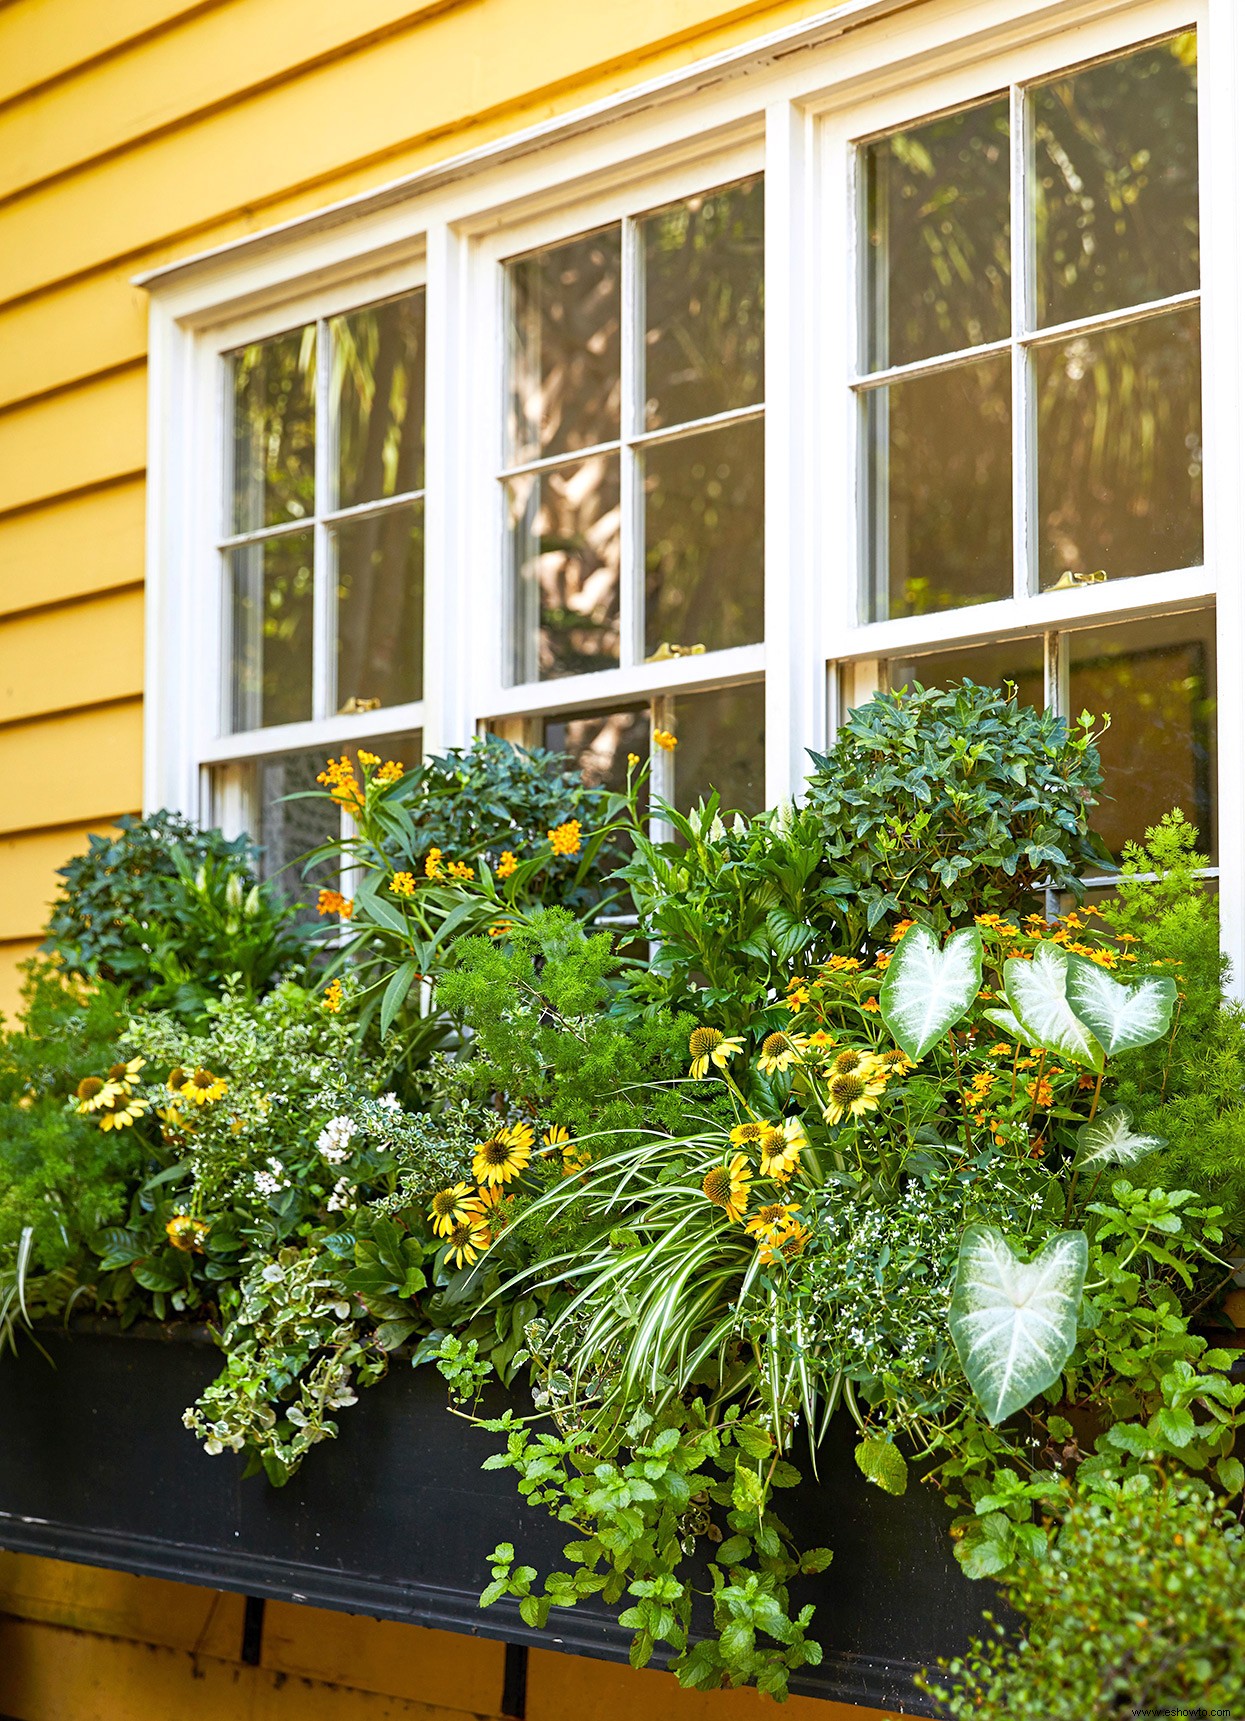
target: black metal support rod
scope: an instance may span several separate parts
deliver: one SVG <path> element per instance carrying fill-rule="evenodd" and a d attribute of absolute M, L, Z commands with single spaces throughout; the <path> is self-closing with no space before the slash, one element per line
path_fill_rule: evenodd
<path fill-rule="evenodd" d="M 500 1714 L 515 1721 L 524 1721 L 526 1710 L 528 1659 L 528 1647 L 523 1644 L 505 1643 L 503 1691 Z"/>
<path fill-rule="evenodd" d="M 265 1611 L 266 1604 L 264 1598 L 247 1595 L 245 1601 L 241 1651 L 241 1660 L 245 1665 L 256 1666 L 261 1665 Z"/>

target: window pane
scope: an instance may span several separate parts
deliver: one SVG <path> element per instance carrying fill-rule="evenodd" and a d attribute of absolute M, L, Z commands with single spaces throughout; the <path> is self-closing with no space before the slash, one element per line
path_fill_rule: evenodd
<path fill-rule="evenodd" d="M 643 452 L 646 590 L 645 654 L 652 657 L 663 645 L 702 646 L 709 650 L 761 641 L 764 634 L 764 429 L 760 419 L 733 423 L 647 447 Z"/>
<path fill-rule="evenodd" d="M 1110 713 L 1111 725 L 1099 742 L 1105 779 L 1101 802 L 1091 818 L 1113 852 L 1119 855 L 1126 840 L 1138 840 L 1171 808 L 1178 805 L 1201 833 L 1200 846 L 1216 857 L 1216 658 L 1213 610 L 1076 632 L 1071 636 L 1070 711 L 1075 718 L 1084 708 L 1096 717 Z"/>
<path fill-rule="evenodd" d="M 1191 308 L 1093 334 L 1081 335 L 1037 349 L 1039 561 L 1040 583 L 1047 588 L 1066 570 L 1084 574 L 1102 568 L 1111 578 L 1200 565 L 1203 556 L 1199 311 Z"/>
<path fill-rule="evenodd" d="M 516 612 L 516 680 L 520 683 L 617 666 L 619 659 L 619 480 L 617 455 L 606 455 L 565 467 L 520 477 L 507 483 Z"/>
<path fill-rule="evenodd" d="M 625 788 L 630 754 L 645 759 L 649 751 L 650 718 L 647 704 L 608 712 L 549 717 L 543 724 L 542 745 L 551 751 L 567 754 L 589 785 L 620 791 Z"/>
<path fill-rule="evenodd" d="M 229 356 L 233 411 L 230 531 L 236 534 L 311 516 L 314 506 L 316 329 L 311 325 L 267 341 L 252 344 Z"/>
<path fill-rule="evenodd" d="M 345 507 L 423 488 L 425 295 L 422 289 L 402 298 L 332 319 L 332 393 L 337 437 L 337 507 Z"/>
<path fill-rule="evenodd" d="M 1037 87 L 1032 96 L 1035 152 L 1037 307 L 1039 325 L 1052 325 L 1195 289 L 1199 282 L 1199 250 L 1196 37 L 1190 32 Z"/>
<path fill-rule="evenodd" d="M 926 376 L 917 376 L 865 394 L 866 443 L 870 465 L 872 593 L 870 620 L 942 610 L 1012 595 L 1011 408 L 1010 359 L 1002 355 Z"/>
<path fill-rule="evenodd" d="M 764 213 L 763 180 L 758 177 L 674 204 L 647 216 L 640 225 L 644 259 L 645 325 L 645 428 L 655 429 L 759 402 L 763 397 L 764 334 L 763 327 Z"/>
<path fill-rule="evenodd" d="M 308 719 L 312 716 L 313 540 L 311 531 L 297 531 L 239 547 L 228 552 L 231 629 L 231 730 L 242 731 Z"/>
<path fill-rule="evenodd" d="M 674 757 L 677 808 L 685 813 L 713 789 L 719 790 L 724 811 L 757 812 L 765 806 L 764 759 L 764 685 L 754 682 L 745 686 L 678 695 L 675 700 L 675 728 L 678 744 Z"/>
<path fill-rule="evenodd" d="M 508 464 L 513 465 L 610 441 L 619 436 L 621 276 L 621 229 L 616 225 L 508 263 L 510 355 Z"/>
<path fill-rule="evenodd" d="M 1016 685 L 1018 703 L 1041 710 L 1044 706 L 1044 640 L 1038 635 L 892 660 L 887 665 L 889 687 L 894 692 L 917 680 L 925 687 L 945 687 L 966 678 L 983 687 L 1002 687 L 1006 681 Z"/>
<path fill-rule="evenodd" d="M 339 708 L 359 709 L 352 701 L 378 701 L 385 707 L 422 698 L 424 552 L 423 503 L 417 503 L 341 523 L 333 532 L 336 555 L 338 613 L 337 696 Z"/>
<path fill-rule="evenodd" d="M 1004 96 L 879 140 L 864 149 L 868 228 L 867 281 L 869 316 L 866 363 L 869 369 L 881 369 L 1007 337 L 1010 330 L 1009 123 L 1008 99 Z"/>

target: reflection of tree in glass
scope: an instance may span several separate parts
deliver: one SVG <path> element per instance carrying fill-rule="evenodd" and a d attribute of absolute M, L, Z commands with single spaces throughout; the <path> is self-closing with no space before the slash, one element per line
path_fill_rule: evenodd
<path fill-rule="evenodd" d="M 645 278 L 645 429 L 654 429 L 753 404 L 762 400 L 764 365 L 764 191 L 761 177 L 670 205 L 646 218 L 642 225 Z"/>
<path fill-rule="evenodd" d="M 348 705 L 351 699 L 378 699 L 384 707 L 422 698 L 424 565 L 423 504 L 419 502 L 343 522 L 334 532 L 337 565 L 338 631 L 338 708 Z"/>
<path fill-rule="evenodd" d="M 316 327 L 310 326 L 242 349 L 231 356 L 234 409 L 232 530 L 240 533 L 311 516 L 314 504 Z"/>
<path fill-rule="evenodd" d="M 1199 279 L 1196 36 L 1189 32 L 1036 88 L 1033 98 L 1037 193 L 1035 215 L 1039 323 L 1050 325 L 1195 289 Z"/>
<path fill-rule="evenodd" d="M 1117 856 L 1127 840 L 1137 840 L 1173 806 L 1179 806 L 1201 832 L 1201 846 L 1215 855 L 1214 754 L 1216 699 L 1212 613 L 1201 616 L 1086 633 L 1074 644 L 1070 695 L 1073 707 L 1111 716 L 1111 726 L 1098 742 L 1104 773 L 1101 803 L 1095 814 L 1095 827 Z M 1156 630 L 1178 636 L 1162 643 L 1146 638 Z M 1122 635 L 1119 645 L 1109 637 L 1113 632 Z"/>
<path fill-rule="evenodd" d="M 333 320 L 331 396 L 336 408 L 338 477 L 336 506 L 347 507 L 423 487 L 425 296 L 422 290 L 402 298 Z"/>
<path fill-rule="evenodd" d="M 866 146 L 871 368 L 884 368 L 1005 338 L 1010 331 L 1009 113 L 1005 96 L 909 129 Z"/>
<path fill-rule="evenodd" d="M 619 433 L 621 278 L 621 229 L 614 226 L 513 261 L 508 268 L 510 299 L 510 463 L 552 456 L 616 439 Z"/>
<path fill-rule="evenodd" d="M 1202 558 L 1202 459 L 1200 399 L 1200 319 L 1196 307 L 1039 347 L 1036 357 L 1040 534 L 1039 570 L 1042 586 L 1050 586 L 1066 568 L 1081 574 L 1102 567 L 1112 578 L 1200 565 Z"/>
<path fill-rule="evenodd" d="M 617 665 L 619 658 L 619 539 L 620 519 L 618 455 L 610 454 L 512 480 L 508 487 L 515 557 L 521 597 L 538 609 L 538 661 L 529 661 L 529 641 L 521 631 L 516 641 L 516 673 L 519 680 L 553 678 Z"/>

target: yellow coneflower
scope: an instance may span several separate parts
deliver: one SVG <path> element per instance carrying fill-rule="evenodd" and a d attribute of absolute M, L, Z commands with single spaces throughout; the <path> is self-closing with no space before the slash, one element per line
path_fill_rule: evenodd
<path fill-rule="evenodd" d="M 491 1244 L 492 1236 L 488 1227 L 481 1223 L 464 1220 L 455 1222 L 446 1236 L 447 1255 L 460 1267 L 472 1264 Z"/>
<path fill-rule="evenodd" d="M 188 1078 L 188 1073 L 182 1066 L 177 1065 L 170 1070 L 167 1080 L 167 1087 L 170 1092 L 175 1095 L 179 1094 L 181 1086 Z"/>
<path fill-rule="evenodd" d="M 892 1048 L 875 1056 L 874 1067 L 888 1075 L 902 1076 L 917 1067 L 913 1060 L 899 1048 Z"/>
<path fill-rule="evenodd" d="M 503 1184 L 520 1175 L 531 1161 L 534 1137 L 530 1125 L 518 1124 L 498 1131 L 474 1149 L 472 1169 L 474 1178 L 479 1185 Z"/>
<path fill-rule="evenodd" d="M 429 1208 L 429 1216 L 432 1221 L 434 1233 L 441 1236 L 447 1236 L 456 1224 L 463 1223 L 469 1226 L 478 1222 L 483 1209 L 482 1204 L 465 1181 L 461 1181 L 455 1186 L 438 1191 L 432 1198 Z"/>
<path fill-rule="evenodd" d="M 96 1076 L 86 1076 L 77 1085 L 76 1093 L 79 1103 L 76 1109 L 81 1114 L 93 1113 L 109 1105 L 125 1091 L 120 1085 Z"/>
<path fill-rule="evenodd" d="M 203 1244 L 209 1229 L 206 1223 L 185 1214 L 174 1214 L 165 1225 L 166 1236 L 173 1247 L 183 1252 L 202 1252 Z"/>
<path fill-rule="evenodd" d="M 728 1060 L 742 1050 L 743 1041 L 741 1036 L 726 1037 L 719 1029 L 703 1026 L 692 1030 L 689 1039 L 689 1051 L 691 1058 L 690 1075 L 695 1079 L 700 1079 L 707 1075 L 710 1065 L 725 1069 Z"/>
<path fill-rule="evenodd" d="M 128 1087 L 136 1080 L 141 1070 L 145 1067 L 146 1059 L 140 1055 L 126 1062 L 122 1061 L 113 1065 L 107 1073 L 107 1081 Z"/>
<path fill-rule="evenodd" d="M 193 1073 L 180 1087 L 180 1094 L 195 1104 L 201 1106 L 212 1103 L 221 1098 L 228 1092 L 228 1083 L 203 1067 L 199 1067 Z"/>
<path fill-rule="evenodd" d="M 745 1222 L 745 1231 L 759 1241 L 772 1242 L 776 1234 L 786 1230 L 791 1216 L 799 1210 L 796 1203 L 771 1203 L 763 1206 Z"/>
<path fill-rule="evenodd" d="M 710 1202 L 722 1208 L 733 1222 L 741 1222 L 747 1209 L 750 1192 L 751 1172 L 744 1153 L 736 1153 L 727 1166 L 717 1166 L 711 1169 L 702 1181 L 702 1191 Z"/>
<path fill-rule="evenodd" d="M 104 1131 L 116 1130 L 129 1127 L 150 1109 L 150 1102 L 139 1096 L 135 1096 L 118 1089 L 106 1108 L 101 1108 L 98 1115 L 100 1128 Z"/>
<path fill-rule="evenodd" d="M 878 1057 L 874 1053 L 853 1048 L 847 1048 L 835 1057 L 832 1067 L 834 1074 L 856 1074 L 866 1077 L 872 1077 L 878 1066 Z"/>
<path fill-rule="evenodd" d="M 802 1251 L 810 1235 L 808 1228 L 793 1218 L 783 1227 L 775 1231 L 772 1237 L 760 1242 L 759 1255 L 763 1264 L 770 1265 L 779 1258 L 789 1261 Z"/>
<path fill-rule="evenodd" d="M 768 1034 L 762 1043 L 758 1066 L 759 1071 L 763 1074 L 777 1073 L 785 1070 L 794 1062 L 798 1060 L 807 1043 L 802 1036 L 780 1032 Z"/>
<path fill-rule="evenodd" d="M 797 1118 L 787 1118 L 781 1127 L 769 1130 L 761 1145 L 761 1174 L 784 1183 L 798 1168 L 802 1151 L 809 1146 L 802 1122 Z"/>
<path fill-rule="evenodd" d="M 832 1125 L 840 1123 L 845 1116 L 858 1117 L 876 1108 L 879 1096 L 885 1091 L 885 1079 L 859 1070 L 842 1072 L 833 1076 L 829 1085 L 829 1102 L 825 1111 L 825 1121 Z"/>

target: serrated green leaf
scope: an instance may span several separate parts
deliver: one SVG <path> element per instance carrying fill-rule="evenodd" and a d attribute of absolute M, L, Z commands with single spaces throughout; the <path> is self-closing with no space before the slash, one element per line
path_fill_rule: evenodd
<path fill-rule="evenodd" d="M 855 1462 L 867 1479 L 886 1492 L 896 1496 L 905 1494 L 908 1481 L 908 1465 L 902 1454 L 892 1441 L 876 1436 L 869 1436 L 860 1442 L 855 1449 Z"/>

